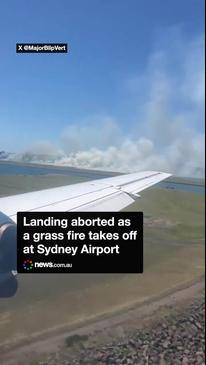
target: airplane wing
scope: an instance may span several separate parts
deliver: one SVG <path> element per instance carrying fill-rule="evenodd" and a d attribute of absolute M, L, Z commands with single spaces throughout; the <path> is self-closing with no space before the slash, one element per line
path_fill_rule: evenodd
<path fill-rule="evenodd" d="M 16 223 L 16 216 L 18 211 L 102 211 L 119 211 L 132 203 L 139 197 L 138 193 L 171 176 L 171 174 L 153 171 L 146 171 L 101 179 L 80 183 L 54 188 L 0 198 L 0 211 Z M 1 226 L 1 215 L 0 217 L 0 228 Z"/>
<path fill-rule="evenodd" d="M 139 197 L 138 193 L 147 188 L 167 178 L 170 174 L 152 171 L 148 171 L 95 180 L 66 186 L 65 186 L 6 197 L 0 199 L 0 297 L 8 297 L 12 296 L 16 293 L 18 285 L 16 267 L 16 223 L 18 211 L 119 211 L 132 203 Z"/>

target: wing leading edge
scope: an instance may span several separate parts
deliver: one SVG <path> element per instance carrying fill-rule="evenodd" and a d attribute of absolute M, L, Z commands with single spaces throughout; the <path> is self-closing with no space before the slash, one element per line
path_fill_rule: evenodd
<path fill-rule="evenodd" d="M 16 215 L 18 211 L 119 211 L 132 203 L 139 197 L 138 193 L 163 180 L 171 176 L 171 174 L 153 171 L 145 171 L 147 172 L 142 172 L 123 175 L 96 180 L 75 184 L 28 193 L 15 195 L 7 197 L 0 198 L 0 211 L 16 222 Z"/>

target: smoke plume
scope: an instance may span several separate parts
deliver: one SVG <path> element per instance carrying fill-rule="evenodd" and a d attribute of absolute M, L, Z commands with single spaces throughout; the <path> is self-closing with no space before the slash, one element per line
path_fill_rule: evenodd
<path fill-rule="evenodd" d="M 17 157 L 21 160 L 51 162 L 57 164 L 79 167 L 109 170 L 124 172 L 131 172 L 149 169 L 160 170 L 182 176 L 202 176 L 204 172 L 204 133 L 203 129 L 204 113 L 204 47 L 202 38 L 186 41 L 180 38 L 170 40 L 170 45 L 158 43 L 148 60 L 144 75 L 134 75 L 125 80 L 124 85 L 126 98 L 131 99 L 133 103 L 133 116 L 121 122 L 112 116 L 96 115 L 74 123 L 70 122 L 57 142 L 56 147 L 48 141 L 39 142 Z"/>

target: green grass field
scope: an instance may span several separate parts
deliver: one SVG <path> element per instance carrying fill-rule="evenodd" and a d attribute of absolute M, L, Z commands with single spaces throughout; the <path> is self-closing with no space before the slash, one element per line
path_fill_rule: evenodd
<path fill-rule="evenodd" d="M 19 275 L 19 290 L 14 298 L 0 300 L 0 343 L 19 340 L 38 332 L 45 331 L 51 328 L 83 321 L 98 315 L 118 310 L 161 293 L 179 284 L 193 279 L 204 272 L 204 195 L 154 188 L 142 192 L 142 198 L 137 200 L 133 205 L 125 210 L 130 211 L 144 211 L 145 222 L 144 229 L 144 274 L 107 275 L 83 275 L 79 274 L 57 275 Z M 10 195 L 42 188 L 74 183 L 74 178 L 63 176 L 20 176 L 12 177 L 0 176 L 0 196 Z"/>
<path fill-rule="evenodd" d="M 158 236 L 158 238 L 169 240 L 185 240 L 188 242 L 192 240 L 201 240 L 204 236 L 204 196 L 199 194 L 195 194 L 187 192 L 183 192 L 177 191 L 154 188 L 142 192 L 141 197 L 137 202 L 127 209 L 127 211 L 133 211 L 138 210 L 144 212 L 145 222 L 147 224 L 147 228 L 146 232 L 147 236 L 152 238 Z"/>

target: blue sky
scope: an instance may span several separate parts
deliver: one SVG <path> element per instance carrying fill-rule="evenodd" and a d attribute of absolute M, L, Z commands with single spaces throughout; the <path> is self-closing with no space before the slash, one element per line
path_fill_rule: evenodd
<path fill-rule="evenodd" d="M 151 72 L 151 63 L 159 62 L 155 59 L 161 56 L 161 68 L 166 68 L 167 76 L 175 75 L 176 83 L 181 83 L 184 77 L 178 57 L 175 59 L 176 53 L 180 55 L 185 45 L 184 58 L 191 46 L 203 36 L 203 18 L 204 4 L 203 0 L 154 0 L 76 0 L 18 1 L 2 0 L 0 6 L 0 28 L 1 56 L 0 79 L 0 121 L 1 125 L 0 148 L 12 151 L 20 151 L 39 141 L 44 140 L 62 146 L 60 142 L 70 126 L 87 124 L 90 117 L 95 125 L 95 116 L 98 116 L 96 123 L 104 116 L 111 117 L 122 131 L 129 135 L 135 123 L 136 130 L 142 130 L 143 107 L 147 101 L 151 86 L 147 78 Z M 15 54 L 15 42 L 65 42 L 69 44 L 70 50 L 68 54 Z M 190 106 L 175 102 L 172 108 L 190 111 Z M 202 128 L 200 120 L 195 127 L 198 131 Z M 141 137 L 137 131 L 137 138 Z"/>

